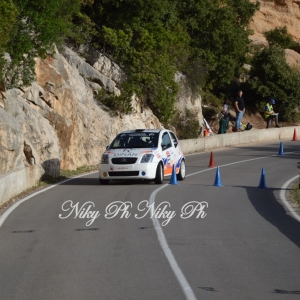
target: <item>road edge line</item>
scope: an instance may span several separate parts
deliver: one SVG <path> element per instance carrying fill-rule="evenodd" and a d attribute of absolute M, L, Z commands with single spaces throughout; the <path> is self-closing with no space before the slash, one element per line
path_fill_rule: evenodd
<path fill-rule="evenodd" d="M 300 222 L 300 217 L 298 213 L 294 210 L 286 198 L 286 192 L 287 188 L 291 183 L 292 181 L 297 180 L 295 179 L 299 177 L 299 175 L 296 175 L 296 176 L 287 181 L 281 188 L 279 196 L 281 200 L 286 208 L 292 215 L 296 220 Z"/>
<path fill-rule="evenodd" d="M 93 172 L 82 174 L 65 180 L 57 183 L 48 187 L 42 189 L 22 199 L 17 201 L 0 216 L 0 229 L 6 219 L 19 205 L 33 197 L 37 195 L 55 187 L 59 185 L 67 182 L 77 178 L 85 176 L 91 174 L 99 172 L 97 171 L 93 171 Z"/>
<path fill-rule="evenodd" d="M 159 222 L 154 216 L 152 220 L 160 245 L 170 265 L 172 270 L 180 285 L 184 294 L 185 294 L 187 300 L 195 300 L 197 299 L 193 291 L 178 264 L 169 246 L 163 231 Z M 165 184 L 152 192 L 149 199 L 149 203 L 150 205 L 154 203 L 155 203 L 155 197 L 157 193 L 169 185 Z M 150 206 L 153 208 L 154 210 L 154 206 Z"/>

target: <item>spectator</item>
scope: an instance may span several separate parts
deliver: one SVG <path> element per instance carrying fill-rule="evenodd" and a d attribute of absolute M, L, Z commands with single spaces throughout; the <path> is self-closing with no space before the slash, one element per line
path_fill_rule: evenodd
<path fill-rule="evenodd" d="M 272 119 L 275 119 L 276 127 L 280 127 L 278 123 L 278 113 L 275 113 L 273 109 L 273 105 L 275 104 L 275 100 L 271 98 L 267 104 L 266 103 L 265 109 L 264 116 L 266 120 L 267 124 L 267 127 L 265 128 L 269 128 Z"/>
<path fill-rule="evenodd" d="M 218 134 L 222 134 L 226 133 L 227 129 L 226 123 L 226 119 L 225 118 L 221 118 L 219 122 L 219 127 Z"/>
<path fill-rule="evenodd" d="M 243 94 L 242 90 L 239 90 L 234 102 L 234 106 L 236 114 L 236 131 L 238 132 L 243 131 L 241 128 L 241 123 L 245 110 L 244 100 L 242 96 Z"/>
<path fill-rule="evenodd" d="M 229 99 L 226 99 L 222 107 L 221 114 L 220 113 L 221 118 L 219 122 L 219 129 L 218 134 L 221 134 L 226 133 L 227 130 L 230 117 L 231 117 L 229 107 L 230 103 L 231 103 Z"/>
<path fill-rule="evenodd" d="M 231 119 L 230 109 L 231 101 L 228 99 L 226 99 L 223 105 L 222 110 L 223 115 L 224 113 L 224 117 L 226 120 L 226 128 L 228 128 L 228 124 L 230 119 Z"/>

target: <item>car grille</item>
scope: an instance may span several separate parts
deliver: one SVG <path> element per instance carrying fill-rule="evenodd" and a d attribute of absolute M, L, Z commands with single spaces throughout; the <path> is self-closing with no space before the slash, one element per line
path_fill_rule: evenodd
<path fill-rule="evenodd" d="M 137 157 L 121 157 L 117 158 L 112 158 L 112 160 L 111 160 L 113 164 L 133 164 L 137 161 Z"/>
<path fill-rule="evenodd" d="M 110 177 L 119 176 L 137 176 L 139 175 L 139 171 L 119 171 L 117 172 L 108 172 Z"/>

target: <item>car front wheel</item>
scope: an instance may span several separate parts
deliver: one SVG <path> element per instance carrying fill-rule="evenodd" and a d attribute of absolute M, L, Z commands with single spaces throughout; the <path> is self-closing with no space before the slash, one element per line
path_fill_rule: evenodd
<path fill-rule="evenodd" d="M 157 167 L 155 180 L 153 181 L 157 184 L 162 184 L 163 180 L 163 167 L 161 163 L 159 163 Z"/>
<path fill-rule="evenodd" d="M 183 159 L 180 164 L 179 174 L 178 172 L 177 177 L 177 179 L 182 181 L 183 180 L 185 179 L 186 173 L 185 161 Z"/>

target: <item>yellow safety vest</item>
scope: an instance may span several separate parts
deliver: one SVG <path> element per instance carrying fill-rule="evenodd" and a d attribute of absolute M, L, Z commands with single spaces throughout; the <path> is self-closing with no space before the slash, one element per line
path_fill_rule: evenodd
<path fill-rule="evenodd" d="M 268 103 L 266 104 L 267 108 L 268 113 L 269 112 L 273 112 L 273 108 L 271 104 Z M 264 113 L 264 117 L 267 118 L 271 115 L 265 114 Z"/>

